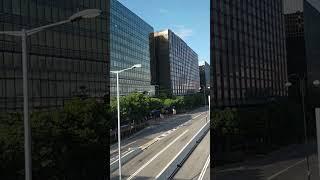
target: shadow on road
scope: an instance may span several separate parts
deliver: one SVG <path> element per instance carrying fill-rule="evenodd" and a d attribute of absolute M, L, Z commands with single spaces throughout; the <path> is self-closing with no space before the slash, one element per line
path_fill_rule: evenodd
<path fill-rule="evenodd" d="M 297 161 L 305 158 L 307 153 L 309 155 L 316 154 L 317 147 L 315 143 L 312 143 L 307 146 L 303 144 L 298 144 L 292 145 L 270 153 L 264 156 L 247 159 L 244 162 L 236 163 L 219 167 L 212 169 L 212 175 L 213 179 L 218 180 L 231 180 L 236 178 L 237 180 L 266 179 L 266 176 L 269 176 L 291 165 Z"/>
<path fill-rule="evenodd" d="M 156 123 L 152 123 L 155 125 L 152 125 L 146 128 L 141 130 L 135 134 L 134 133 L 131 137 L 125 138 L 123 138 L 122 141 L 123 145 L 126 144 L 126 141 L 134 141 L 134 140 L 143 138 L 147 140 L 150 140 L 154 138 L 155 137 L 145 138 L 153 134 L 162 133 L 160 132 L 165 132 L 183 124 L 191 119 L 192 119 L 191 113 L 193 114 L 202 112 L 206 112 L 204 110 L 206 109 L 202 108 L 199 108 L 197 109 L 192 111 L 187 114 L 180 114 L 170 117 L 166 119 L 158 119 Z M 116 148 L 117 144 L 117 143 L 110 145 L 110 149 Z"/>
<path fill-rule="evenodd" d="M 263 180 L 263 178 L 262 171 L 258 169 L 252 170 L 238 170 L 223 172 L 225 173 L 214 174 L 213 169 L 209 170 L 213 173 L 211 173 L 211 178 L 212 176 L 214 180 Z"/>

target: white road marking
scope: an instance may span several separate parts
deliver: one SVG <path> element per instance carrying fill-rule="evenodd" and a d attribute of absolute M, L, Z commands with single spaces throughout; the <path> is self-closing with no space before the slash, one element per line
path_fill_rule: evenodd
<path fill-rule="evenodd" d="M 205 164 L 198 179 L 199 180 L 203 180 L 203 178 L 208 167 L 210 163 L 210 153 Z"/>
<path fill-rule="evenodd" d="M 277 173 L 276 173 L 273 175 L 267 178 L 267 180 L 269 180 L 273 179 L 283 173 L 287 171 L 291 168 L 292 168 L 297 165 L 305 161 L 306 161 L 306 159 L 302 159 L 304 160 L 301 160 L 290 166 L 282 170 Z"/>
<path fill-rule="evenodd" d="M 114 163 L 119 161 L 118 157 L 120 157 L 118 156 L 114 158 L 113 157 L 113 162 L 109 164 L 111 165 L 114 164 Z M 123 154 L 121 158 L 125 157 L 125 156 L 134 151 L 135 150 L 130 150 L 132 151 L 128 151 Z M 114 160 L 115 159 L 117 160 Z"/>
<path fill-rule="evenodd" d="M 198 115 L 191 119 L 195 119 L 200 116 L 208 112 L 204 112 Z"/>
<path fill-rule="evenodd" d="M 175 159 L 176 161 L 176 159 L 186 148 L 194 139 L 206 126 L 208 123 L 207 123 L 202 127 L 201 128 L 196 134 L 195 132 L 195 134 L 189 141 L 176 155 L 165 167 L 166 168 L 163 168 L 161 172 L 156 176 L 156 179 L 158 179 L 163 172 L 172 164 Z"/>
<path fill-rule="evenodd" d="M 121 149 L 131 145 L 132 144 L 133 144 L 138 141 L 134 141 L 130 143 L 121 147 Z M 109 153 L 112 154 L 118 151 L 118 149 L 116 149 L 112 151 Z"/>
<path fill-rule="evenodd" d="M 163 149 L 159 152 L 151 159 L 141 167 L 126 180 L 131 180 L 133 178 L 140 172 L 155 159 L 160 155 L 166 150 L 180 138 L 190 130 L 187 130 L 185 131 L 179 136 L 175 139 Z"/>

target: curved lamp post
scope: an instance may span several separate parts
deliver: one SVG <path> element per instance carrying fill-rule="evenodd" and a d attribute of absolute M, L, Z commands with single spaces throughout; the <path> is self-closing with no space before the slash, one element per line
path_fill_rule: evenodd
<path fill-rule="evenodd" d="M 300 76 L 296 74 L 290 74 L 289 77 L 294 77 L 298 79 L 300 87 L 299 87 L 301 98 L 302 110 L 303 114 L 304 126 L 304 131 L 305 145 L 309 144 L 308 143 L 307 130 L 307 125 L 305 105 L 305 94 L 306 96 L 305 87 L 305 82 L 306 80 L 304 75 L 302 76 Z M 310 168 L 309 157 L 308 153 L 306 153 L 307 169 L 307 174 L 308 180 L 310 180 L 311 170 Z M 318 86 L 320 85 L 320 81 L 319 80 L 316 80 L 312 82 L 314 86 Z M 292 83 L 288 81 L 288 82 L 285 83 L 286 88 L 287 87 L 291 87 L 293 85 Z"/>
<path fill-rule="evenodd" d="M 130 70 L 137 68 L 141 68 L 143 66 L 140 64 L 136 64 L 132 66 L 132 67 L 117 71 L 111 71 L 111 73 L 116 74 L 117 80 L 117 105 L 118 127 L 118 152 L 119 168 L 119 180 L 121 180 L 121 147 L 120 140 L 121 142 L 120 121 L 120 108 L 119 91 L 119 74 L 125 71 Z"/>
<path fill-rule="evenodd" d="M 24 106 L 23 104 L 24 112 L 24 141 L 25 161 L 25 180 L 32 180 L 32 169 L 31 146 L 31 131 L 29 118 L 28 91 L 28 84 L 27 79 L 28 81 L 27 58 L 27 37 L 46 29 L 49 28 L 68 23 L 77 21 L 83 19 L 92 18 L 96 17 L 100 15 L 102 11 L 97 9 L 87 9 L 74 14 L 67 19 L 62 21 L 47 25 L 36 28 L 29 30 L 22 29 L 21 31 L 4 31 L 0 32 L 0 34 L 3 34 L 12 36 L 21 37 L 22 41 L 22 48 L 23 82 L 23 88 Z"/>

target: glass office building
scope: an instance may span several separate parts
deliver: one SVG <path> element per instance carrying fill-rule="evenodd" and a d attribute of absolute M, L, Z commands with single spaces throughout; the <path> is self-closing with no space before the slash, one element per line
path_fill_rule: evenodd
<path fill-rule="evenodd" d="M 198 92 L 200 87 L 200 82 L 198 60 L 198 56 L 180 37 L 175 34 L 170 30 L 163 30 L 165 31 L 156 32 L 154 33 L 155 55 L 154 63 L 157 64 L 153 67 L 157 68 L 152 70 L 155 81 L 159 87 L 159 93 L 164 92 L 169 93 L 173 95 L 183 95 L 192 94 Z"/>
<path fill-rule="evenodd" d="M 287 77 L 285 34 L 282 0 L 245 0 L 241 1 L 219 0 L 211 0 L 211 54 L 212 76 L 212 105 L 219 107 L 232 106 L 251 105 L 263 103 L 276 96 L 287 96 L 287 91 L 285 85 Z"/>
<path fill-rule="evenodd" d="M 64 102 L 84 91 L 90 96 L 102 99 L 104 96 L 109 97 L 109 76 L 108 33 L 108 12 L 109 6 L 107 0 L 66 0 L 0 0 L 0 31 L 9 31 L 35 28 L 44 25 L 63 20 L 77 12 L 86 9 L 101 9 L 103 12 L 101 16 L 93 19 L 84 19 L 78 22 L 71 23 L 45 30 L 31 36 L 27 41 L 28 51 L 28 64 L 29 100 L 31 109 L 46 109 L 55 108 L 63 106 Z M 23 107 L 22 70 L 21 51 L 21 39 L 5 35 L 0 35 L 0 111 L 20 111 Z"/>
<path fill-rule="evenodd" d="M 137 68 L 133 70 L 126 71 L 120 74 L 119 75 L 119 83 L 120 95 L 127 95 L 133 92 L 148 92 L 154 95 L 154 88 L 151 84 L 150 56 L 151 52 L 149 37 L 152 32 L 153 34 L 153 28 L 143 20 L 119 2 L 116 0 L 111 0 L 110 4 L 111 8 L 110 23 L 110 51 L 111 71 L 114 71 L 128 68 L 136 64 L 141 64 L 143 68 Z M 110 76 L 110 84 L 111 96 L 116 96 L 116 75 L 111 73 Z"/>
<path fill-rule="evenodd" d="M 209 89 L 207 88 L 210 87 L 210 65 L 206 62 L 205 61 L 204 65 L 199 66 L 200 80 L 200 86 L 203 90 L 203 88 Z"/>
<path fill-rule="evenodd" d="M 284 0 L 284 12 L 285 16 L 287 48 L 288 68 L 288 75 L 290 76 L 293 74 L 299 75 L 300 78 L 305 78 L 306 84 L 307 89 L 308 88 L 309 104 L 319 105 L 319 101 L 320 93 L 318 89 L 313 86 L 313 80 L 320 80 L 320 66 L 319 61 L 320 53 L 320 45 L 319 47 L 320 35 L 319 33 L 320 29 L 320 2 L 315 0 Z M 289 96 L 293 99 L 300 103 L 299 83 L 292 83 L 293 84 L 289 89 Z M 296 80 L 294 76 L 288 80 L 292 82 Z"/>

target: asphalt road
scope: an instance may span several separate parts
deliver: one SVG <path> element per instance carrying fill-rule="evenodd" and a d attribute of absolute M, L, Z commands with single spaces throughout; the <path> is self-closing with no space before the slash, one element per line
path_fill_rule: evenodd
<path fill-rule="evenodd" d="M 188 113 L 175 115 L 165 119 L 161 120 L 159 120 L 159 123 L 150 126 L 138 132 L 132 136 L 128 138 L 124 139 L 121 140 L 121 151 L 122 155 L 127 152 L 132 148 L 138 147 L 143 145 L 163 134 L 172 130 L 172 131 L 176 130 L 174 128 L 181 126 L 189 120 L 198 116 L 205 113 L 205 109 L 203 108 L 199 108 Z M 116 143 L 110 146 L 110 162 L 112 162 L 116 160 L 118 155 L 118 144 Z"/>
<path fill-rule="evenodd" d="M 174 177 L 175 180 L 210 180 L 210 167 L 208 163 L 210 163 L 210 130 L 196 148 L 185 162 L 181 168 L 179 170 Z"/>
<path fill-rule="evenodd" d="M 122 179 L 144 179 L 142 180 L 150 179 L 155 179 L 158 175 L 193 136 L 205 125 L 206 121 L 206 113 L 204 108 L 202 109 L 188 114 L 180 115 L 175 118 L 166 120 L 138 135 L 138 136 L 127 141 L 127 143 L 133 143 L 123 149 L 133 146 L 142 146 L 155 139 L 159 139 L 158 140 L 138 155 L 122 166 Z M 111 179 L 118 179 L 118 171 L 111 172 Z M 124 146 L 127 144 L 125 142 Z"/>
<path fill-rule="evenodd" d="M 306 151 L 309 155 L 310 169 L 310 180 L 319 180 L 318 164 L 316 150 L 316 146 L 314 145 L 304 146 L 306 145 L 291 145 L 291 146 L 281 149 L 266 156 L 262 158 L 257 158 L 246 162 L 230 165 L 223 167 L 218 167 L 212 170 L 212 174 L 213 179 L 218 180 L 308 180 L 307 175 L 307 162 L 305 158 Z"/>

